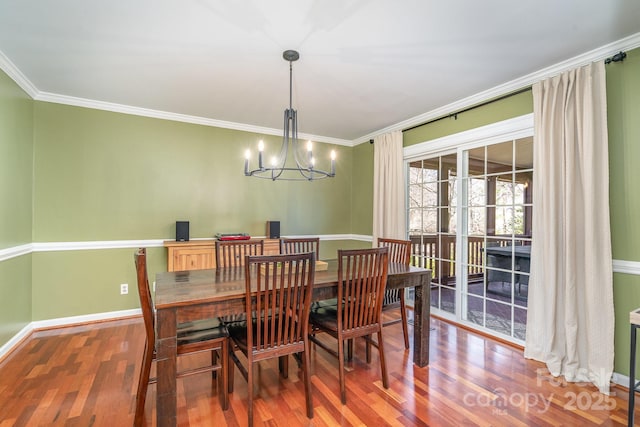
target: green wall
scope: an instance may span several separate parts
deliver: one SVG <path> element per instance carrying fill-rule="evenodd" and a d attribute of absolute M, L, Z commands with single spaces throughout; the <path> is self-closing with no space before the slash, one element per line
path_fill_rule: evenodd
<path fill-rule="evenodd" d="M 175 220 L 189 220 L 191 237 L 212 237 L 217 232 L 247 232 L 253 235 L 264 235 L 266 220 L 280 220 L 283 235 L 350 233 L 351 180 L 350 171 L 352 148 L 317 143 L 317 157 L 329 159 L 329 149 L 336 149 L 338 156 L 336 178 L 312 182 L 285 182 L 248 178 L 243 175 L 244 155 L 246 147 L 255 146 L 260 135 L 237 131 L 42 102 L 35 102 L 35 133 L 34 240 L 38 242 L 170 238 L 175 235 Z M 268 148 L 279 148 L 280 137 L 264 137 Z"/>
<path fill-rule="evenodd" d="M 356 145 L 353 150 L 353 168 L 352 178 L 353 186 L 351 206 L 351 220 L 352 226 L 351 233 L 371 236 L 373 228 L 373 187 L 374 145 L 367 143 Z M 372 246 L 369 243 L 368 247 Z"/>
<path fill-rule="evenodd" d="M 4 73 L 0 73 L 0 250 L 31 243 L 32 239 L 32 192 L 33 158 L 32 136 L 33 128 L 33 101 Z M 0 262 L 0 346 L 5 343 L 31 321 L 31 255 L 25 255 Z"/>
<path fill-rule="evenodd" d="M 606 66 L 607 86 L 607 112 L 609 143 L 610 185 L 610 207 L 613 259 L 640 262 L 640 193 L 638 184 L 640 183 L 640 168 L 638 164 L 640 156 L 640 48 L 627 53 L 627 58 L 621 63 L 612 63 Z M 616 317 L 615 338 L 615 367 L 613 371 L 629 375 L 629 355 L 630 339 L 629 312 L 640 307 L 640 275 L 614 273 L 614 300 Z"/>
<path fill-rule="evenodd" d="M 531 90 L 503 99 L 494 102 L 459 114 L 457 116 L 444 118 L 433 122 L 423 126 L 416 127 L 410 130 L 403 132 L 403 143 L 405 147 L 419 143 L 454 134 L 490 124 L 532 113 L 533 105 L 533 100 Z"/>

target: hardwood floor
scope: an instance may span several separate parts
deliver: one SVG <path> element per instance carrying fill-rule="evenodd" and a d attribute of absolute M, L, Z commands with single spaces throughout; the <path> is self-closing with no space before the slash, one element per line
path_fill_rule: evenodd
<path fill-rule="evenodd" d="M 524 359 L 521 350 L 492 340 L 434 318 L 432 322 L 430 367 L 418 368 L 413 365 L 411 350 L 405 352 L 400 324 L 384 329 L 390 384 L 388 391 L 382 387 L 376 351 L 370 365 L 364 363 L 364 342 L 358 342 L 346 379 L 348 404 L 343 407 L 340 402 L 336 360 L 319 348 L 312 351 L 312 386 L 314 409 L 314 420 L 306 419 L 303 387 L 297 365 L 290 362 L 289 379 L 279 379 L 276 361 L 261 363 L 257 376 L 258 397 L 255 402 L 255 426 L 449 426 L 470 425 L 489 426 L 546 425 L 627 425 L 627 389 L 614 386 L 610 397 L 598 394 L 592 385 L 569 383 L 551 377 L 540 363 Z M 101 426 L 116 427 L 132 425 L 135 402 L 134 396 L 143 348 L 144 329 L 141 318 L 136 318 L 36 332 L 0 364 L 0 426 Z M 236 369 L 235 386 L 228 411 L 221 411 L 215 385 L 208 374 L 192 376 L 178 381 L 178 421 L 180 426 L 247 426 L 246 405 L 247 385 Z M 156 389 L 153 384 L 149 389 L 146 406 L 147 425 L 155 425 L 155 405 Z M 196 365 L 199 355 L 185 362 Z"/>

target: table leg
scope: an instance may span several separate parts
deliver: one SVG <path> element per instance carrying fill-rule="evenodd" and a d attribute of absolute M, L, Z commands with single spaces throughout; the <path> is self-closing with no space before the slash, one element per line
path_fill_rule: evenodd
<path fill-rule="evenodd" d="M 177 418 L 176 377 L 177 361 L 176 312 L 172 309 L 159 310 L 157 314 L 157 384 L 157 399 L 156 403 L 157 423 L 158 427 L 175 427 L 177 424 Z"/>
<path fill-rule="evenodd" d="M 634 415 L 635 385 L 636 387 L 635 378 L 636 356 L 636 337 L 637 327 L 635 324 L 631 324 L 630 349 L 630 363 L 629 386 L 628 413 L 628 426 L 634 426 Z"/>
<path fill-rule="evenodd" d="M 415 286 L 414 329 L 414 338 L 413 361 L 417 366 L 422 367 L 427 366 L 429 362 L 429 347 L 430 325 L 430 275 L 422 275 L 420 281 L 420 285 Z"/>

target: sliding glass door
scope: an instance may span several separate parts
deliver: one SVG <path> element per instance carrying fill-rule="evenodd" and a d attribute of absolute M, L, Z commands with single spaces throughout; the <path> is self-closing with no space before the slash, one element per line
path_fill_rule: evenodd
<path fill-rule="evenodd" d="M 460 314 L 462 319 L 498 334 L 520 340 L 525 339 L 527 297 L 528 293 L 531 240 L 532 182 L 533 167 L 532 160 L 532 137 L 464 150 L 462 154 L 463 172 L 461 185 L 463 189 L 461 201 L 462 225 L 459 237 L 461 243 L 462 271 L 466 277 L 460 289 L 463 306 Z"/>
<path fill-rule="evenodd" d="M 407 161 L 408 234 L 413 244 L 413 264 L 432 269 L 431 299 L 432 312 L 513 341 L 523 341 L 525 337 L 526 317 L 531 247 L 533 154 L 533 136 L 527 136 L 510 139 L 477 143 Z"/>
<path fill-rule="evenodd" d="M 456 205 L 457 201 L 457 153 L 409 162 L 408 192 L 409 208 L 408 216 L 409 234 L 412 244 L 413 264 L 431 269 L 433 273 L 431 293 L 431 304 L 438 309 L 453 314 L 455 313 L 456 300 L 455 289 L 455 248 L 457 216 Z"/>

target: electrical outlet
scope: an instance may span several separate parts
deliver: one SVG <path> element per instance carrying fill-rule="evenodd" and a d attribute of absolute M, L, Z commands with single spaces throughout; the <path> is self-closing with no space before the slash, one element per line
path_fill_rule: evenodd
<path fill-rule="evenodd" d="M 121 295 L 125 295 L 128 294 L 128 284 L 121 284 L 120 287 L 120 293 Z"/>
<path fill-rule="evenodd" d="M 156 287 L 156 283 L 154 280 L 153 285 L 153 292 L 155 292 Z"/>

